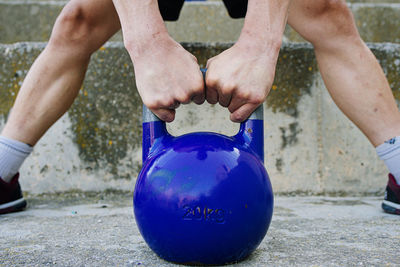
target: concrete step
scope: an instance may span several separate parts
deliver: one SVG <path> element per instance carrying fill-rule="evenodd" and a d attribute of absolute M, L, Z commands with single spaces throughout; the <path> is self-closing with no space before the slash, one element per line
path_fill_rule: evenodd
<path fill-rule="evenodd" d="M 236 20 L 230 19 L 222 3 L 223 2 L 210 1 L 208 2 L 189 2 L 185 4 L 178 22 L 166 22 L 170 34 L 178 41 L 191 42 L 231 42 L 237 40 L 243 23 L 242 19 Z M 57 16 L 66 2 L 62 1 L 28 0 L 17 1 L 13 0 L 0 0 L 0 43 L 11 43 L 25 41 L 47 41 L 50 35 L 52 27 Z M 354 14 L 361 36 L 368 42 L 400 42 L 400 4 L 398 1 L 393 3 L 355 3 L 349 4 Z M 303 41 L 295 32 L 288 27 L 285 34 L 286 36 L 285 40 L 299 42 Z M 121 33 L 117 33 L 112 39 L 114 41 L 122 41 Z"/>
<path fill-rule="evenodd" d="M 312 47 L 307 44 L 284 44 L 279 57 L 275 82 L 265 106 L 265 143 L 266 165 L 276 192 L 334 193 L 363 194 L 382 193 L 387 177 L 386 169 L 378 159 L 373 148 L 366 139 L 342 114 L 329 97 L 318 72 Z M 22 185 L 26 191 L 34 193 L 74 190 L 96 190 L 115 189 L 132 190 L 135 179 L 141 166 L 141 101 L 135 87 L 132 65 L 122 43 L 109 43 L 93 55 L 82 90 L 69 112 L 51 128 L 44 138 L 40 141 L 22 169 Z M 0 130 L 4 125 L 7 115 L 30 65 L 44 47 L 45 43 L 19 43 L 11 45 L 0 45 Z M 228 110 L 205 104 L 201 106 L 191 105 L 180 107 L 177 112 L 177 120 L 168 126 L 172 134 L 180 134 L 193 131 L 208 130 L 234 135 L 239 126 L 228 121 Z M 396 99 L 400 102 L 400 44 L 369 44 L 382 64 L 388 77 Z M 203 67 L 207 59 L 228 48 L 231 44 L 213 44 L 191 43 L 184 46 L 195 55 Z"/>

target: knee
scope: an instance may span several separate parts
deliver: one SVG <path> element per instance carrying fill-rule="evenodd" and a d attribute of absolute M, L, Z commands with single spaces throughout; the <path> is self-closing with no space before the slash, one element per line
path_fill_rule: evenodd
<path fill-rule="evenodd" d="M 307 39 L 316 46 L 320 45 L 331 44 L 336 41 L 351 40 L 358 40 L 360 37 L 357 29 L 355 25 L 353 15 L 351 11 L 344 0 L 326 0 L 324 1 L 320 1 L 321 3 L 314 8 L 310 9 L 308 18 L 311 18 L 311 27 Z"/>
<path fill-rule="evenodd" d="M 96 25 L 93 16 L 91 16 L 90 11 L 85 9 L 84 5 L 79 1 L 71 1 L 64 7 L 61 13 L 58 17 L 54 26 L 49 42 L 49 46 L 56 47 L 76 47 L 82 51 L 89 52 L 91 47 L 93 46 L 92 42 L 91 34 Z"/>

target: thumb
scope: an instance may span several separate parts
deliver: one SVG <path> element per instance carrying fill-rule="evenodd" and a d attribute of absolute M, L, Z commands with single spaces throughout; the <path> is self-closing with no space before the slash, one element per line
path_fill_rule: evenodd
<path fill-rule="evenodd" d="M 249 103 L 243 105 L 237 109 L 230 115 L 230 119 L 234 122 L 241 122 L 247 119 L 257 107 L 257 105 Z"/>
<path fill-rule="evenodd" d="M 173 109 L 157 109 L 155 110 L 150 110 L 161 120 L 167 122 L 171 122 L 175 119 L 175 115 L 176 111 Z"/>

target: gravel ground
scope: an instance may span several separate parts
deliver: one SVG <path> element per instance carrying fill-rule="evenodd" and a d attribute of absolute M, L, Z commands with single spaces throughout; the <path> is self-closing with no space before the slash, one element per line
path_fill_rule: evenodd
<path fill-rule="evenodd" d="M 70 266 L 175 266 L 158 258 L 147 246 L 140 235 L 133 217 L 130 194 L 116 192 L 103 195 L 99 194 L 68 196 L 41 196 L 28 199 L 30 206 L 23 212 L 0 216 L 0 266 L 45 266 L 49 265 Z M 291 265 L 310 266 L 400 266 L 400 216 L 385 214 L 380 209 L 381 199 L 376 197 L 346 198 L 320 197 L 282 197 L 276 197 L 274 217 L 267 235 L 260 246 L 249 258 L 234 266 L 286 266 Z"/>

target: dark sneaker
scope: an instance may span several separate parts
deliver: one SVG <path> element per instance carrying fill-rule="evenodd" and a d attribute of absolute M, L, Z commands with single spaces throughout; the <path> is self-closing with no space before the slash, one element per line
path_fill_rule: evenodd
<path fill-rule="evenodd" d="M 400 185 L 398 185 L 393 175 L 389 173 L 389 180 L 386 188 L 384 200 L 382 204 L 382 209 L 386 212 L 388 213 L 400 215 Z"/>
<path fill-rule="evenodd" d="M 0 178 L 0 214 L 2 214 L 19 211 L 23 210 L 27 204 L 24 198 L 23 198 L 19 182 L 18 183 L 19 173 L 17 173 L 8 184 Z"/>

